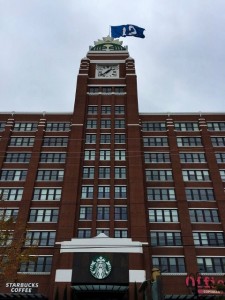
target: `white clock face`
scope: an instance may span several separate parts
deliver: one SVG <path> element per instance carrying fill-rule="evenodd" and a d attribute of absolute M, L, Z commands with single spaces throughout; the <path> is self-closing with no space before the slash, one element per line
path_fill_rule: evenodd
<path fill-rule="evenodd" d="M 119 65 L 97 65 L 96 68 L 96 77 L 99 78 L 118 78 L 119 76 Z"/>

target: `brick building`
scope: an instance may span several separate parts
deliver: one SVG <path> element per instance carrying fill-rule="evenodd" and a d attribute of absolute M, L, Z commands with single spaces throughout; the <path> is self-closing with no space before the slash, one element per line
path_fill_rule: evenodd
<path fill-rule="evenodd" d="M 225 201 L 224 192 L 225 170 L 225 115 L 212 113 L 139 113 L 135 67 L 134 60 L 120 41 L 108 37 L 97 41 L 81 61 L 77 82 L 74 111 L 70 113 L 0 113 L 0 169 L 1 218 L 11 216 L 15 218 L 14 238 L 16 238 L 17 224 L 27 224 L 26 247 L 38 243 L 35 262 L 21 264 L 19 272 L 26 274 L 24 281 L 16 284 L 8 283 L 0 288 L 0 299 L 145 299 L 158 299 L 162 297 L 169 299 L 192 299 L 197 290 L 194 285 L 199 285 L 199 296 L 207 298 L 212 290 L 213 281 L 221 279 L 225 272 L 225 238 Z M 151 284 L 154 268 L 159 268 L 162 272 L 157 281 Z M 155 283 L 159 292 L 158 296 L 153 293 Z M 193 285 L 188 288 L 185 282 Z M 188 282 L 185 278 L 191 274 Z"/>

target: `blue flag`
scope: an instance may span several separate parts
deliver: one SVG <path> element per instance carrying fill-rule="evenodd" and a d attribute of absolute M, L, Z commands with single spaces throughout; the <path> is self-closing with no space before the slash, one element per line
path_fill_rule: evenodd
<path fill-rule="evenodd" d="M 116 38 L 121 37 L 132 36 L 141 38 L 145 38 L 145 37 L 143 33 L 145 29 L 137 26 L 136 25 L 126 24 L 128 25 L 112 26 L 111 27 L 111 37 Z"/>

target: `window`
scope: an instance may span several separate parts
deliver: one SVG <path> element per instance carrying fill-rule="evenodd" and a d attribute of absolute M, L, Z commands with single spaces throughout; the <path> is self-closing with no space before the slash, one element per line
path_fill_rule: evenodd
<path fill-rule="evenodd" d="M 175 193 L 175 192 L 174 188 L 147 188 L 147 200 L 176 200 Z"/>
<path fill-rule="evenodd" d="M 196 188 L 194 189 L 186 188 L 186 198 L 187 200 L 196 201 L 200 200 L 207 201 L 213 201 L 214 199 L 214 194 L 213 189 L 200 189 Z"/>
<path fill-rule="evenodd" d="M 126 159 L 126 151 L 124 150 L 115 150 L 114 155 L 115 153 L 115 161 L 125 161 Z"/>
<path fill-rule="evenodd" d="M 220 221 L 219 222 L 218 210 L 216 209 L 190 209 L 189 212 L 191 222 L 210 223 L 219 223 Z"/>
<path fill-rule="evenodd" d="M 179 222 L 178 217 L 178 211 L 175 209 L 150 209 L 149 212 L 149 222 Z"/>
<path fill-rule="evenodd" d="M 125 143 L 126 141 L 126 135 L 124 134 L 114 134 L 114 142 L 118 144 Z"/>
<path fill-rule="evenodd" d="M 26 178 L 27 174 L 27 170 L 1 170 L 0 173 L 0 181 L 24 181 Z"/>
<path fill-rule="evenodd" d="M 115 167 L 114 170 L 114 175 L 115 179 L 126 179 L 126 167 Z"/>
<path fill-rule="evenodd" d="M 173 179 L 172 170 L 147 170 L 145 171 L 146 175 L 146 181 L 173 181 Z"/>
<path fill-rule="evenodd" d="M 185 264 L 184 257 L 153 257 L 152 259 L 152 263 L 154 267 L 158 268 L 161 270 L 166 270 L 165 273 L 184 273 L 186 272 L 185 268 Z"/>
<path fill-rule="evenodd" d="M 53 122 L 47 122 L 46 127 L 46 131 L 69 131 L 70 129 L 70 123 L 68 122 L 59 122 L 61 123 Z"/>
<path fill-rule="evenodd" d="M 179 156 L 180 154 L 180 159 L 181 163 L 205 163 L 206 161 L 205 154 L 203 153 L 180 153 Z"/>
<path fill-rule="evenodd" d="M 198 147 L 202 146 L 201 138 L 199 137 L 177 137 L 177 143 L 178 147 Z"/>
<path fill-rule="evenodd" d="M 66 159 L 66 153 L 41 153 L 40 158 L 40 162 L 43 163 L 65 163 Z"/>
<path fill-rule="evenodd" d="M 103 198 L 108 198 L 106 199 L 110 198 L 110 186 L 98 186 L 98 198 L 105 199 Z"/>
<path fill-rule="evenodd" d="M 91 94 L 95 94 L 99 93 L 99 87 L 90 87 L 89 90 L 90 95 Z"/>
<path fill-rule="evenodd" d="M 125 186 L 115 186 L 114 189 L 114 195 L 115 199 L 122 199 L 127 198 L 127 187 Z"/>
<path fill-rule="evenodd" d="M 100 235 L 99 234 L 103 233 L 107 236 L 109 237 L 110 233 L 109 229 L 104 229 L 100 228 L 96 230 L 96 235 Z"/>
<path fill-rule="evenodd" d="M 55 243 L 56 232 L 54 231 L 27 231 L 25 243 L 25 246 L 51 246 L 53 247 Z"/>
<path fill-rule="evenodd" d="M 125 119 L 115 119 L 115 128 L 118 129 L 124 129 L 125 127 Z"/>
<path fill-rule="evenodd" d="M 114 232 L 114 237 L 117 238 L 128 238 L 128 230 L 126 229 L 115 229 Z"/>
<path fill-rule="evenodd" d="M 98 172 L 99 170 L 98 175 L 98 177 L 101 179 L 109 179 L 110 177 L 110 167 L 99 167 Z"/>
<path fill-rule="evenodd" d="M 98 107 L 93 105 L 89 105 L 88 108 L 88 114 L 91 115 L 89 114 L 93 115 L 96 115 L 98 112 Z"/>
<path fill-rule="evenodd" d="M 211 137 L 211 141 L 213 146 L 218 147 L 224 147 L 225 145 L 225 137 Z"/>
<path fill-rule="evenodd" d="M 174 122 L 174 129 L 178 131 L 199 131 L 198 122 Z"/>
<path fill-rule="evenodd" d="M 66 137 L 44 137 L 43 144 L 43 146 L 49 146 L 62 147 L 66 147 L 68 143 L 68 138 Z"/>
<path fill-rule="evenodd" d="M 125 106 L 121 105 L 116 105 L 115 108 L 115 114 L 118 115 L 125 114 Z"/>
<path fill-rule="evenodd" d="M 110 161 L 110 150 L 100 150 L 100 158 L 99 156 L 100 161 Z"/>
<path fill-rule="evenodd" d="M 31 153 L 13 153 L 7 152 L 9 153 L 6 153 L 5 159 L 4 161 L 8 163 L 29 163 L 31 158 Z"/>
<path fill-rule="evenodd" d="M 39 181 L 62 181 L 64 176 L 64 170 L 38 170 L 36 180 Z"/>
<path fill-rule="evenodd" d="M 100 143 L 103 144 L 110 144 L 111 142 L 111 134 L 101 134 L 100 137 Z"/>
<path fill-rule="evenodd" d="M 3 200 L 16 201 L 20 201 L 22 198 L 23 192 L 23 188 L 0 188 L 0 199 Z"/>
<path fill-rule="evenodd" d="M 86 134 L 85 141 L 86 144 L 95 144 L 96 142 L 96 134 Z"/>
<path fill-rule="evenodd" d="M 225 170 L 220 170 L 220 174 L 222 182 L 223 181 L 225 181 Z"/>
<path fill-rule="evenodd" d="M 150 153 L 146 152 L 145 151 L 144 156 L 145 163 L 168 163 L 172 162 L 170 160 L 170 154 L 168 153 Z"/>
<path fill-rule="evenodd" d="M 84 153 L 84 160 L 95 160 L 95 150 L 85 150 Z"/>
<path fill-rule="evenodd" d="M 225 131 L 225 122 L 207 122 L 207 126 L 209 131 Z"/>
<path fill-rule="evenodd" d="M 182 246 L 181 232 L 165 232 L 151 231 L 150 234 L 151 242 L 151 246 Z"/>
<path fill-rule="evenodd" d="M 110 218 L 110 208 L 108 207 L 99 206 L 98 208 L 97 206 L 97 220 L 109 220 Z"/>
<path fill-rule="evenodd" d="M 225 242 L 224 233 L 222 232 L 193 232 L 193 237 L 195 246 L 204 246 L 209 247 L 213 246 L 218 247 L 223 247 L 225 246 Z"/>
<path fill-rule="evenodd" d="M 158 147 L 162 146 L 160 147 L 168 146 L 168 141 L 167 137 L 144 137 L 143 139 L 144 143 L 144 147 Z"/>
<path fill-rule="evenodd" d="M 83 167 L 83 179 L 94 179 L 94 167 Z"/>
<path fill-rule="evenodd" d="M 96 129 L 97 127 L 97 120 L 95 119 L 88 119 L 87 121 L 86 128 L 89 129 Z"/>
<path fill-rule="evenodd" d="M 93 197 L 93 193 L 94 189 L 93 186 L 82 186 L 81 198 L 84 199 L 92 199 Z"/>
<path fill-rule="evenodd" d="M 114 90 L 115 94 L 123 94 L 124 92 L 124 87 L 115 87 Z"/>
<path fill-rule="evenodd" d="M 19 147 L 18 146 L 22 147 L 33 146 L 34 144 L 34 137 L 11 137 L 9 144 L 9 146 L 15 146 Z"/>
<path fill-rule="evenodd" d="M 78 229 L 78 236 L 77 234 L 78 238 L 91 238 L 91 229 Z"/>
<path fill-rule="evenodd" d="M 105 94 L 111 94 L 112 92 L 112 88 L 110 87 L 102 87 L 102 93 Z"/>
<path fill-rule="evenodd" d="M 197 257 L 197 259 L 198 269 L 201 270 L 202 273 L 224 273 L 225 271 L 225 257 Z"/>
<path fill-rule="evenodd" d="M 52 260 L 52 256 L 38 256 L 37 259 L 29 261 L 30 262 L 22 262 L 20 268 L 19 272 L 40 272 L 44 272 L 49 273 L 51 272 Z"/>
<path fill-rule="evenodd" d="M 217 163 L 225 163 L 225 152 L 223 153 L 217 153 L 215 154 L 216 156 Z"/>
<path fill-rule="evenodd" d="M 81 206 L 80 209 L 79 219 L 82 220 L 92 220 L 92 207 L 90 206 L 85 206 L 87 207 Z"/>
<path fill-rule="evenodd" d="M 6 221 L 12 218 L 14 222 L 17 220 L 17 216 L 18 216 L 19 209 L 0 209 L 0 220 Z"/>
<path fill-rule="evenodd" d="M 50 200 L 48 201 L 55 200 L 61 200 L 61 196 L 62 190 L 61 188 L 34 188 L 33 199 L 34 200 L 39 200 L 43 201 Z"/>
<path fill-rule="evenodd" d="M 0 122 L 0 131 L 3 131 L 5 127 L 6 123 L 7 122 Z"/>
<path fill-rule="evenodd" d="M 107 129 L 111 128 L 111 120 L 109 119 L 102 119 L 101 122 L 101 129 Z"/>
<path fill-rule="evenodd" d="M 38 123 L 36 122 L 30 122 L 32 123 L 24 122 L 15 122 L 13 130 L 16 131 L 36 131 L 38 126 Z"/>
<path fill-rule="evenodd" d="M 209 171 L 207 170 L 182 170 L 183 180 L 186 181 L 210 181 Z"/>
<path fill-rule="evenodd" d="M 166 123 L 164 122 L 142 122 L 142 130 L 145 131 L 166 131 Z"/>
<path fill-rule="evenodd" d="M 30 212 L 29 222 L 48 222 L 57 223 L 58 221 L 58 216 L 59 212 L 58 209 L 31 209 Z"/>
<path fill-rule="evenodd" d="M 121 206 L 115 206 L 114 209 L 114 219 L 117 220 L 127 220 L 127 207 Z"/>
<path fill-rule="evenodd" d="M 101 106 L 101 114 L 111 114 L 111 106 Z"/>

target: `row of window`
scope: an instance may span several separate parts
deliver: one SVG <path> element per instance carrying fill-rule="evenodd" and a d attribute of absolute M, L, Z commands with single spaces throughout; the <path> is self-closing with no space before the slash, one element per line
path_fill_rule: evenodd
<path fill-rule="evenodd" d="M 110 94 L 114 93 L 117 94 L 124 94 L 125 91 L 124 87 L 90 87 L 89 90 L 89 94 L 100 94 L 98 93 L 106 94 Z"/>
<path fill-rule="evenodd" d="M 60 200 L 61 198 L 62 189 L 60 188 L 34 188 L 33 199 L 34 200 Z M 22 198 L 23 192 L 23 188 L 0 188 L 0 199 L 3 200 L 16 201 L 20 201 Z"/>
<path fill-rule="evenodd" d="M 110 199 L 111 197 L 111 187 L 108 185 L 99 185 L 97 188 L 97 197 L 100 199 Z M 117 199 L 126 199 L 127 197 L 127 186 L 120 186 L 116 185 L 115 187 L 114 185 L 114 198 Z M 90 186 L 84 185 L 82 186 L 81 197 L 83 199 L 93 199 L 94 195 L 94 186 Z"/>
<path fill-rule="evenodd" d="M 111 169 L 110 167 L 98 167 L 98 178 L 101 179 L 110 179 Z M 114 167 L 114 178 L 117 179 L 126 179 L 126 167 Z M 94 179 L 95 177 L 95 168 L 93 167 L 83 167 L 83 179 Z"/>
<path fill-rule="evenodd" d="M 109 115 L 113 113 L 113 111 L 115 115 L 124 115 L 125 113 L 125 106 L 123 105 L 116 105 L 115 104 L 114 109 L 109 105 L 103 105 L 98 107 L 97 105 L 89 105 L 88 108 L 88 112 L 87 110 L 88 115 L 95 115 L 100 114 Z"/>
<path fill-rule="evenodd" d="M 97 129 L 98 127 L 98 123 L 97 119 L 87 119 L 86 128 L 89 129 Z M 125 119 L 115 119 L 114 122 L 114 128 L 117 129 L 125 129 Z M 100 122 L 100 128 L 103 129 L 110 129 L 111 127 L 111 119 L 101 119 Z"/>
<path fill-rule="evenodd" d="M 6 170 L 4 169 L 0 171 L 0 181 L 22 181 L 26 180 L 27 172 L 27 170 L 12 170 L 10 169 Z M 37 173 L 36 180 L 39 181 L 62 181 L 64 176 L 64 170 L 38 170 Z"/>
<path fill-rule="evenodd" d="M 203 147 L 201 137 L 177 137 L 177 143 L 178 147 Z M 144 147 L 165 147 L 169 146 L 167 137 L 144 137 L 143 140 Z M 225 145 L 225 137 L 211 137 L 211 141 L 213 146 L 218 147 L 224 147 Z"/>
<path fill-rule="evenodd" d="M 31 147 L 34 145 L 35 137 L 12 137 L 9 142 L 9 146 L 24 147 Z M 62 147 L 66 147 L 68 143 L 68 137 L 44 137 L 42 146 L 49 146 Z"/>
<path fill-rule="evenodd" d="M 119 144 L 123 143 L 122 144 L 126 143 L 126 135 L 124 134 L 114 134 L 114 136 L 113 136 L 110 134 L 100 134 L 100 138 L 98 139 L 96 134 L 86 134 L 85 139 L 85 143 L 88 144 L 97 144 L 95 143 L 99 140 L 100 142 L 100 144 L 110 144 L 114 142 L 115 143 Z"/>
<path fill-rule="evenodd" d="M 97 209 L 97 213 L 96 217 L 98 221 L 103 220 L 109 221 L 110 219 L 110 207 L 108 206 L 98 206 Z M 91 206 L 81 206 L 80 208 L 79 219 L 82 220 L 92 220 L 93 218 L 93 207 Z M 127 220 L 127 207 L 125 206 L 115 206 L 114 209 L 114 220 Z"/>

